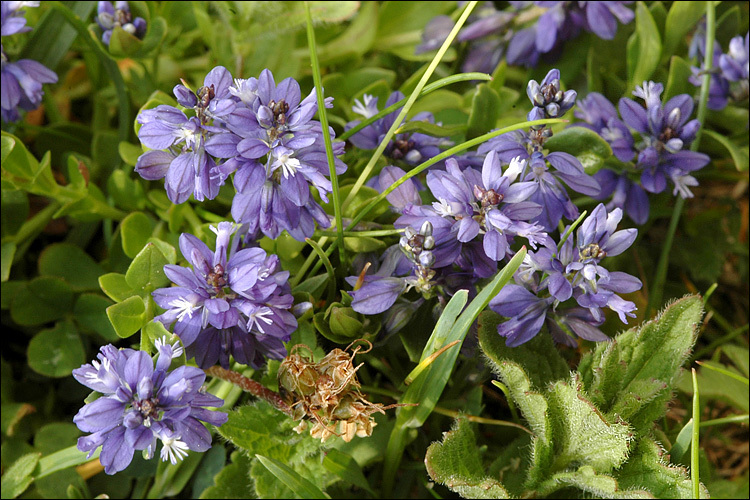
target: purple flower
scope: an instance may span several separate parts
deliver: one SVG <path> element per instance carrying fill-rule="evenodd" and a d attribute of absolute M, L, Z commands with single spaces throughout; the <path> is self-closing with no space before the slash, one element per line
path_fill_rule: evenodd
<path fill-rule="evenodd" d="M 486 156 L 481 173 L 470 167 L 461 171 L 456 161 L 451 159 L 446 161 L 447 171 L 432 171 L 427 174 L 427 184 L 437 201 L 430 205 L 405 207 L 402 216 L 394 223 L 396 227 L 417 227 L 428 221 L 436 228 L 436 239 L 448 239 L 444 253 L 436 255 L 436 267 L 448 266 L 457 259 L 462 250 L 463 245 L 481 241 L 484 255 L 481 259 L 490 259 L 490 263 L 476 266 L 478 270 L 485 268 L 492 274 L 493 263 L 501 260 L 512 253 L 510 246 L 515 236 L 524 237 L 535 248 L 537 243 L 545 242 L 547 237 L 543 227 L 527 222 L 540 214 L 542 209 L 538 204 L 527 201 L 538 188 L 535 182 L 515 182 L 527 162 L 516 158 L 503 174 L 498 156 L 493 150 Z"/>
<path fill-rule="evenodd" d="M 350 306 L 357 312 L 369 315 L 384 313 L 383 322 L 386 334 L 394 333 L 403 327 L 416 310 L 426 301 L 437 296 L 443 300 L 460 289 L 472 290 L 476 279 L 471 270 L 474 263 L 461 258 L 444 266 L 439 268 L 435 257 L 443 252 L 441 247 L 445 246 L 445 241 L 440 241 L 433 236 L 433 228 L 431 222 L 425 221 L 418 231 L 411 227 L 407 227 L 398 244 L 388 248 L 383 254 L 375 272 L 361 276 L 349 276 L 346 281 L 357 288 L 349 294 L 354 298 Z M 421 296 L 415 301 L 407 300 L 404 295 L 413 290 Z M 448 231 L 443 231 L 443 236 L 447 235 Z"/>
<path fill-rule="evenodd" d="M 0 36 L 7 36 L 19 33 L 31 31 L 30 27 L 26 26 L 25 11 L 19 9 L 26 7 L 39 7 L 40 1 L 4 1 L 0 3 Z"/>
<path fill-rule="evenodd" d="M 675 96 L 662 106 L 660 96 L 664 85 L 652 82 L 644 82 L 643 87 L 637 87 L 633 94 L 646 102 L 646 108 L 627 98 L 620 99 L 619 106 L 620 113 L 625 123 L 640 134 L 641 141 L 635 145 L 638 152 L 636 167 L 641 170 L 641 185 L 647 191 L 654 193 L 662 192 L 666 188 L 668 179 L 675 185 L 674 194 L 679 193 L 683 198 L 692 197 L 689 186 L 697 185 L 697 181 L 690 174 L 706 165 L 711 160 L 707 155 L 685 149 L 695 137 L 701 123 L 696 119 L 688 121 L 693 109 L 693 99 L 686 94 Z"/>
<path fill-rule="evenodd" d="M 544 1 L 535 3 L 537 7 L 546 7 L 547 10 L 543 12 L 534 25 L 517 31 L 508 44 L 507 59 L 510 64 L 520 64 L 532 67 L 536 65 L 541 54 L 558 54 L 564 42 L 577 37 L 582 30 L 589 31 L 606 40 L 614 39 L 617 29 L 617 21 L 626 24 L 634 20 L 634 12 L 624 6 L 633 2 L 627 1 L 591 2 Z"/>
<path fill-rule="evenodd" d="M 235 107 L 228 90 L 233 78 L 226 68 L 219 66 L 208 73 L 196 96 L 183 85 L 176 86 L 174 92 L 181 106 L 194 108 L 195 116 L 188 117 L 184 112 L 174 106 L 160 105 L 155 108 L 142 111 L 136 118 L 141 125 L 138 135 L 142 144 L 150 150 L 139 157 L 134 169 L 145 179 L 154 181 L 165 177 L 165 186 L 168 197 L 175 204 L 186 202 L 192 194 L 196 200 L 213 199 L 218 195 L 219 189 L 236 166 L 232 162 L 219 163 L 219 158 L 229 158 L 206 148 L 218 134 L 223 136 L 223 117 Z"/>
<path fill-rule="evenodd" d="M 127 1 L 116 1 L 114 7 L 110 1 L 99 1 L 96 20 L 103 32 L 102 37 L 102 42 L 108 46 L 114 29 L 119 27 L 128 33 L 140 39 L 144 37 L 146 33 L 146 21 L 140 17 L 133 18 Z"/>
<path fill-rule="evenodd" d="M 529 121 L 547 118 L 557 118 L 562 116 L 573 107 L 578 93 L 574 90 L 570 90 L 563 92 L 560 88 L 560 72 L 556 69 L 551 69 L 540 84 L 534 80 L 529 81 L 527 88 L 527 95 L 534 106 L 527 116 Z M 545 126 L 537 126 L 537 128 L 542 128 Z"/>
<path fill-rule="evenodd" d="M 285 352 L 283 344 L 297 327 L 296 319 L 290 310 L 293 304 L 287 271 L 280 271 L 280 261 L 276 255 L 268 255 L 261 248 L 245 248 L 231 252 L 228 259 L 229 238 L 236 229 L 234 223 L 222 222 L 216 227 L 210 227 L 216 234 L 216 250 L 212 253 L 204 243 L 192 235 L 183 233 L 180 238 L 180 248 L 183 255 L 192 266 L 193 270 L 175 265 L 165 265 L 164 272 L 177 286 L 155 290 L 152 294 L 156 303 L 166 311 L 154 319 L 168 327 L 174 323 L 174 333 L 179 335 L 190 357 L 195 357 L 200 367 L 207 368 L 218 362 L 227 369 L 230 354 L 237 360 L 258 368 L 264 364 L 263 355 L 276 359 L 284 358 Z"/>
<path fill-rule="evenodd" d="M 736 82 L 744 80 L 746 85 L 749 77 L 749 57 L 750 53 L 749 40 L 750 34 L 746 34 L 744 38 L 740 36 L 735 37 L 730 41 L 728 53 L 722 54 L 719 58 L 719 65 L 725 78 L 731 82 Z"/>
<path fill-rule="evenodd" d="M 201 391 L 205 378 L 204 371 L 194 367 L 184 366 L 168 371 L 172 358 L 180 355 L 183 349 L 157 340 L 158 359 L 155 364 L 146 352 L 129 349 L 118 350 L 110 344 L 101 348 L 96 360 L 73 371 L 73 376 L 82 384 L 103 395 L 82 407 L 73 419 L 78 428 L 91 434 L 78 439 L 78 449 L 92 455 L 96 448 L 102 447 L 100 460 L 107 474 L 114 474 L 125 469 L 132 460 L 135 450 L 144 450 L 148 458 L 153 457 L 158 439 L 162 442 L 161 458 L 176 463 L 187 455 L 187 450 L 203 452 L 211 447 L 211 433 L 201 422 L 219 426 L 227 421 L 227 414 L 209 410 L 205 407 L 219 407 L 223 405 L 223 399 Z"/>
<path fill-rule="evenodd" d="M 577 108 L 574 115 L 587 123 L 577 123 L 576 126 L 582 126 L 600 134 L 610 145 L 615 155 L 620 161 L 627 162 L 632 160 L 635 155 L 635 142 L 631 132 L 619 117 L 617 110 L 611 102 L 601 94 L 593 92 L 577 102 Z"/>
<path fill-rule="evenodd" d="M 30 111 L 39 107 L 44 94 L 42 86 L 45 83 L 56 83 L 58 79 L 57 74 L 35 60 L 25 59 L 14 62 L 10 62 L 3 47 L 1 57 L 0 77 L 1 83 L 0 105 L 1 119 L 6 122 L 14 122 L 20 119 L 19 109 Z M 6 36 L 29 31 L 22 7 L 37 7 L 40 2 L 24 2 L 8 1 L 1 3 L 0 10 L 2 21 L 2 36 Z"/>
<path fill-rule="evenodd" d="M 450 146 L 451 142 L 443 138 L 437 138 L 416 132 L 396 134 L 385 148 L 384 155 L 395 160 L 400 160 L 410 165 L 417 165 L 439 154 L 442 146 Z M 400 112 L 399 108 L 369 125 L 350 137 L 349 141 L 358 148 L 368 150 L 376 149 L 385 137 Z M 379 112 L 377 105 L 378 98 L 365 94 L 362 102 L 355 100 L 354 112 L 366 118 L 372 117 Z M 434 124 L 434 116 L 428 112 L 422 112 L 414 116 L 410 121 L 426 121 Z M 405 98 L 403 94 L 397 91 L 392 93 L 385 104 L 386 108 Z M 345 128 L 349 130 L 359 124 L 359 120 L 348 122 Z"/>
<path fill-rule="evenodd" d="M 607 210 L 612 210 L 618 208 L 623 209 L 635 223 L 641 225 L 647 221 L 650 209 L 650 204 L 647 193 L 643 189 L 637 182 L 632 181 L 626 173 L 618 174 L 611 170 L 607 169 L 602 169 L 593 176 L 601 186 L 601 192 L 593 198 L 600 201 L 611 197 L 610 202 L 606 206 Z"/>
<path fill-rule="evenodd" d="M 746 34 L 744 38 L 740 36 L 735 37 L 730 41 L 728 53 L 723 54 L 717 41 L 714 45 L 713 68 L 711 72 L 708 107 L 714 110 L 722 110 L 730 100 L 736 103 L 747 98 L 749 90 L 748 77 L 749 66 L 748 61 L 750 50 L 748 44 L 750 35 Z M 704 26 L 694 37 L 691 49 L 698 57 L 699 65 L 703 65 L 705 46 Z M 688 80 L 695 86 L 701 86 L 703 79 L 703 70 L 698 67 L 690 67 L 693 74 Z"/>
<path fill-rule="evenodd" d="M 219 169 L 226 174 L 236 170 L 234 185 L 237 191 L 232 204 L 232 215 L 235 221 L 248 225 L 251 235 L 261 231 L 270 238 L 276 238 L 284 230 L 300 241 L 313 234 L 316 222 L 323 227 L 330 227 L 329 217 L 310 193 L 310 186 L 315 187 L 322 200 L 328 201 L 327 195 L 332 189 L 321 124 L 312 119 L 318 110 L 314 90 L 303 100 L 299 85 L 293 78 L 286 78 L 277 86 L 270 71 L 265 69 L 258 79 L 237 80 L 227 87 L 229 105 L 221 106 L 219 112 L 225 128 L 206 141 L 206 151 L 215 156 L 228 159 Z M 332 147 L 336 158 L 344 153 L 344 142 L 335 142 Z M 334 158 L 336 173 L 343 174 L 347 167 L 340 159 Z M 333 140 L 334 132 L 330 127 L 327 132 Z"/>
<path fill-rule="evenodd" d="M 530 221 L 541 225 L 548 232 L 554 231 L 563 216 L 572 220 L 578 217 L 578 210 L 570 199 L 567 191 L 561 181 L 580 193 L 593 196 L 599 192 L 600 188 L 596 180 L 585 172 L 579 160 L 570 154 L 562 152 L 555 152 L 544 155 L 541 151 L 539 132 L 545 132 L 532 130 L 531 134 L 521 131 L 517 131 L 501 135 L 481 145 L 478 150 L 480 153 L 495 152 L 502 163 L 510 163 L 515 157 L 525 161 L 519 177 L 522 181 L 535 183 L 537 187 L 531 194 L 528 200 L 541 206 L 541 211 Z M 550 169 L 548 164 L 555 168 Z"/>
<path fill-rule="evenodd" d="M 605 257 L 618 255 L 631 246 L 637 234 L 637 229 L 615 230 L 623 215 L 619 208 L 609 213 L 601 203 L 582 223 L 575 236 L 571 235 L 560 247 L 550 244 L 536 252 L 529 252 L 515 276 L 516 284 L 506 286 L 490 303 L 490 309 L 510 319 L 498 326 L 498 333 L 505 337 L 508 346 L 517 346 L 533 338 L 546 323 L 556 342 L 574 345 L 572 334 L 588 340 L 600 341 L 608 339 L 597 327 L 605 321 L 601 309 L 606 307 L 616 312 L 625 324 L 628 316 L 634 317 L 635 304 L 621 298 L 618 294 L 634 292 L 642 287 L 639 279 L 622 272 L 609 271 L 600 264 Z M 575 305 L 565 306 L 573 301 Z"/>

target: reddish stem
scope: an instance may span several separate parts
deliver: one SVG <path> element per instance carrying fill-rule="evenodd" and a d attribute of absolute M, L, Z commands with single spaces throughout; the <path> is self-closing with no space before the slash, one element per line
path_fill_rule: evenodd
<path fill-rule="evenodd" d="M 219 378 L 228 381 L 241 388 L 241 389 L 267 401 L 277 409 L 291 416 L 292 410 L 281 397 L 279 394 L 265 387 L 260 383 L 245 376 L 237 372 L 225 369 L 219 366 L 213 366 L 204 370 L 207 375 Z"/>

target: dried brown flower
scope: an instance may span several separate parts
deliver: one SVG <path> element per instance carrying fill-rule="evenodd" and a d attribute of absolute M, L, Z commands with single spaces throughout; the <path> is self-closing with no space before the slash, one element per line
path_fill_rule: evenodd
<path fill-rule="evenodd" d="M 280 365 L 278 376 L 280 393 L 286 402 L 292 409 L 292 418 L 302 421 L 295 429 L 299 434 L 307 430 L 309 421 L 315 422 L 310 431 L 312 436 L 323 441 L 334 435 L 340 436 L 347 442 L 352 440 L 354 436 L 369 437 L 376 423 L 371 415 L 376 412 L 384 413 L 386 409 L 402 406 L 397 404 L 385 406 L 367 401 L 360 390 L 361 386 L 356 376 L 356 372 L 362 365 L 354 366 L 353 359 L 359 353 L 368 352 L 372 347 L 371 343 L 365 340 L 353 342 L 343 350 L 335 348 L 316 364 L 313 360 L 311 348 L 301 343 L 292 347 L 289 354 Z M 367 349 L 363 350 L 362 342 L 367 344 Z M 309 356 L 302 355 L 305 351 Z"/>

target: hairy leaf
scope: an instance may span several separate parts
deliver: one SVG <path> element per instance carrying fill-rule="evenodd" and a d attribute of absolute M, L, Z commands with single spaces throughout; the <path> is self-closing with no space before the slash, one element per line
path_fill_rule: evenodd
<path fill-rule="evenodd" d="M 649 438 L 642 438 L 639 442 L 627 463 L 614 473 L 620 484 L 624 488 L 645 489 L 658 498 L 693 498 L 692 493 L 691 481 L 686 469 L 670 464 L 665 459 L 666 453 L 659 445 Z M 701 498 L 708 498 L 708 491 L 701 483 Z"/>
<path fill-rule="evenodd" d="M 583 394 L 579 375 L 575 374 L 569 382 L 559 381 L 551 387 L 548 395 L 549 407 L 549 416 L 551 424 L 555 456 L 553 467 L 556 472 L 575 466 L 589 465 L 596 473 L 608 472 L 622 464 L 627 458 L 629 451 L 629 444 L 632 434 L 626 421 L 609 422 Z"/>
<path fill-rule="evenodd" d="M 465 498 L 511 498 L 501 483 L 486 474 L 470 423 L 466 418 L 457 418 L 451 431 L 444 433 L 443 442 L 431 444 L 427 451 L 425 462 L 428 473 L 433 480 L 444 485 Z"/>
<path fill-rule="evenodd" d="M 631 422 L 638 433 L 647 432 L 653 419 L 658 417 L 665 409 L 661 404 L 669 399 L 668 395 L 684 362 L 687 358 L 695 341 L 696 329 L 702 314 L 702 299 L 697 296 L 688 296 L 671 304 L 655 319 L 620 334 L 610 342 L 598 344 L 594 351 L 585 355 L 580 365 L 584 387 L 601 410 L 610 415 L 617 416 Z M 646 421 L 638 413 L 650 408 L 647 414 L 650 420 Z M 648 404 L 653 401 L 659 401 L 658 408 Z"/>
<path fill-rule="evenodd" d="M 519 346 L 510 348 L 505 345 L 505 338 L 500 336 L 497 331 L 497 326 L 502 320 L 501 316 L 491 311 L 484 311 L 478 318 L 478 333 L 480 346 L 492 367 L 504 360 L 513 361 L 524 367 L 533 387 L 537 390 L 545 388 L 550 383 L 568 376 L 569 372 L 568 366 L 545 329 L 529 341 Z"/>

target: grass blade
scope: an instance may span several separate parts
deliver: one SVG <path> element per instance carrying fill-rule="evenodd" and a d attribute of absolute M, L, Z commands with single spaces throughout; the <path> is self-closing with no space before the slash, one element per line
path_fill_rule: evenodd
<path fill-rule="evenodd" d="M 693 367 L 692 372 L 693 392 L 693 425 L 691 447 L 691 477 L 693 493 L 693 498 L 700 498 L 700 486 L 699 463 L 699 453 L 700 449 L 699 445 L 700 413 L 699 391 L 696 371 Z"/>
<path fill-rule="evenodd" d="M 257 454 L 255 456 L 260 462 L 265 467 L 280 481 L 291 489 L 303 499 L 312 499 L 331 498 L 308 480 L 300 475 L 294 470 L 277 460 Z"/>
<path fill-rule="evenodd" d="M 399 408 L 395 425 L 390 437 L 386 451 L 383 479 L 383 497 L 390 496 L 398 469 L 406 444 L 406 435 L 409 428 L 420 427 L 430 415 L 437 404 L 448 381 L 459 353 L 459 349 L 452 349 L 429 365 L 412 383 L 401 398 L 400 403 L 419 405 Z M 458 340 L 460 344 L 464 339 L 471 325 L 479 314 L 510 279 L 522 262 L 527 252 L 524 246 L 483 290 L 472 301 L 459 316 L 456 311 L 462 309 L 467 299 L 468 292 L 464 290 L 457 292 L 448 304 L 425 347 L 420 361 L 427 359 L 447 343 Z"/>
<path fill-rule="evenodd" d="M 320 68 L 317 54 L 317 50 L 315 36 L 309 2 L 305 2 L 305 7 L 307 26 L 307 36 L 310 53 L 312 70 L 316 93 L 318 108 L 318 113 L 322 128 L 326 155 L 329 168 L 330 179 L 332 184 L 332 194 L 337 235 L 337 245 L 339 249 L 340 259 L 343 263 L 345 260 L 345 251 L 343 243 L 342 202 L 341 204 L 339 189 L 331 138 L 329 132 L 329 125 L 325 106 Z"/>
<path fill-rule="evenodd" d="M 464 81 L 478 80 L 487 81 L 492 80 L 491 76 L 485 73 L 465 73 L 454 75 L 444 78 L 425 86 L 420 93 L 420 97 L 428 94 L 445 86 Z M 409 99 L 405 97 L 392 105 L 385 108 L 373 116 L 363 120 L 355 126 L 341 134 L 337 139 L 344 141 L 364 128 L 387 115 L 403 106 Z"/>
<path fill-rule="evenodd" d="M 438 51 L 412 93 L 407 100 L 402 109 L 378 147 L 375 151 L 353 186 L 348 196 L 344 201 L 344 206 L 351 201 L 370 176 L 378 160 L 402 123 L 414 103 L 420 94 L 455 38 L 468 17 L 471 13 L 478 2 L 476 1 L 470 1 L 466 7 L 448 36 Z"/>

